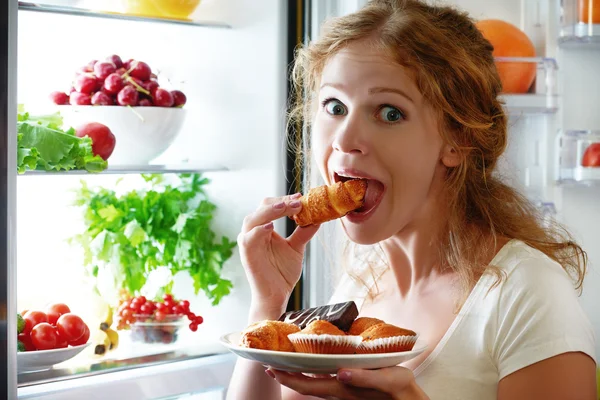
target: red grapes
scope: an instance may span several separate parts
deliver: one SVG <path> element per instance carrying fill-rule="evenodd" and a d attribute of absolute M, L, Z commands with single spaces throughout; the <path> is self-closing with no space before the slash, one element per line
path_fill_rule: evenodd
<path fill-rule="evenodd" d="M 123 106 L 164 107 L 183 107 L 186 103 L 187 99 L 185 94 L 179 90 L 168 90 L 160 86 L 150 66 L 146 63 L 138 60 L 130 59 L 123 60 L 120 56 L 114 54 L 100 60 L 93 60 L 77 70 L 69 92 L 54 91 L 50 95 L 51 101 L 58 105 L 82 105 L 105 106 L 118 105 Z"/>

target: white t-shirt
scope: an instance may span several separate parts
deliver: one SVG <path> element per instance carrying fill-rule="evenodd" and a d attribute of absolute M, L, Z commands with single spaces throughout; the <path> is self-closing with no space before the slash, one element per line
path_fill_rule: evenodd
<path fill-rule="evenodd" d="M 432 353 L 413 371 L 417 382 L 432 400 L 477 400 L 496 399 L 498 382 L 506 376 L 529 365 L 562 353 L 576 351 L 585 353 L 595 359 L 595 339 L 592 327 L 581 307 L 571 279 L 560 265 L 541 252 L 517 240 L 512 240 L 501 249 L 490 264 L 500 268 L 507 274 L 501 284 L 489 291 L 495 279 L 491 274 L 485 274 L 475 286 L 452 324 Z M 354 300 L 360 308 L 368 288 L 358 284 L 347 277 L 341 281 L 330 303 Z"/>

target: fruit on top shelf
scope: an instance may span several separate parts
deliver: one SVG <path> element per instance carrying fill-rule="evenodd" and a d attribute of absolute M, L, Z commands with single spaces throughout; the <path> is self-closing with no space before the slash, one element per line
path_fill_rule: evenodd
<path fill-rule="evenodd" d="M 38 310 L 29 310 L 17 316 L 18 350 L 23 351 L 48 350 L 81 345 L 87 343 L 89 336 L 89 329 L 86 323 L 77 315 L 71 312 L 68 306 L 62 303 L 48 305 L 45 312 Z"/>
<path fill-rule="evenodd" d="M 77 70 L 70 92 L 55 91 L 50 94 L 51 101 L 58 105 L 85 105 L 108 106 L 112 105 L 131 106 L 183 107 L 187 100 L 185 94 L 178 90 L 170 91 L 160 86 L 155 75 L 149 65 L 142 61 L 129 59 L 123 62 L 120 56 L 112 55 L 103 60 L 93 60 Z"/>
<path fill-rule="evenodd" d="M 526 34 L 515 26 L 505 21 L 494 19 L 486 19 L 477 22 L 476 26 L 487 40 L 494 46 L 493 57 L 535 57 L 535 48 L 532 42 Z M 516 94 L 528 92 L 534 81 L 536 76 L 536 63 L 530 62 L 513 62 L 497 61 L 496 65 L 502 84 L 504 93 L 511 93 Z"/>
<path fill-rule="evenodd" d="M 90 137 L 92 141 L 92 151 L 95 155 L 99 155 L 102 159 L 107 160 L 113 152 L 115 147 L 116 141 L 115 136 L 107 126 L 96 122 L 89 122 L 91 123 L 86 123 L 76 128 L 76 137 Z"/>
<path fill-rule="evenodd" d="M 587 167 L 600 167 L 600 142 L 598 143 L 593 143 L 589 145 L 586 149 L 582 158 L 582 166 Z"/>
<path fill-rule="evenodd" d="M 125 0 L 125 12 L 128 14 L 150 17 L 163 17 L 175 19 L 187 19 L 192 14 L 199 4 L 201 0 Z"/>

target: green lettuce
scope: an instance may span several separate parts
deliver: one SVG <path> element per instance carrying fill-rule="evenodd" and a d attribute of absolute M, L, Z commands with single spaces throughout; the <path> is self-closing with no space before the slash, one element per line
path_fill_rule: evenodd
<path fill-rule="evenodd" d="M 28 170 L 65 171 L 77 169 L 95 173 L 103 171 L 107 168 L 107 162 L 99 156 L 95 156 L 92 151 L 92 141 L 89 137 L 79 138 L 75 135 L 75 131 L 72 127 L 65 131 L 62 128 L 63 120 L 59 113 L 39 116 L 31 115 L 20 108 L 17 118 L 17 171 L 22 174 Z"/>

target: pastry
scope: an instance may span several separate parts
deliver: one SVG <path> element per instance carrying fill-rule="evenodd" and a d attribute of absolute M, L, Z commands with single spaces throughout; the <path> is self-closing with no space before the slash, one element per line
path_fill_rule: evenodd
<path fill-rule="evenodd" d="M 387 323 L 383 323 L 372 326 L 361 333 L 362 340 L 357 349 L 357 353 L 383 353 L 409 351 L 412 350 L 417 339 L 417 334 L 413 331 L 395 326 Z"/>
<path fill-rule="evenodd" d="M 322 223 L 342 217 L 348 213 L 361 207 L 363 204 L 367 187 L 367 180 L 361 179 L 353 179 L 343 182 L 338 182 L 332 185 L 324 185 L 309 190 L 307 194 L 300 198 L 302 204 L 302 208 L 300 212 L 292 217 L 299 226 L 305 226 Z"/>
<path fill-rule="evenodd" d="M 305 328 L 299 332 L 288 336 L 296 352 L 324 354 L 354 354 L 358 345 L 362 339 L 360 336 L 350 336 L 329 322 L 322 320 L 314 320 Z"/>
<path fill-rule="evenodd" d="M 362 317 L 355 319 L 347 333 L 353 335 L 359 335 L 363 333 L 367 329 L 373 326 L 385 323 L 384 321 L 376 318 L 365 317 Z"/>
<path fill-rule="evenodd" d="M 293 352 L 294 347 L 288 338 L 289 334 L 301 331 L 296 325 L 278 321 L 267 320 L 252 324 L 243 331 L 240 342 L 240 346 L 250 348 L 278 351 Z"/>
<path fill-rule="evenodd" d="M 316 320 L 324 320 L 329 322 L 344 332 L 348 331 L 353 322 L 358 315 L 358 310 L 354 301 L 339 303 L 323 306 L 288 312 L 282 315 L 279 319 L 279 321 L 296 324 L 300 329 L 304 329 L 307 325 Z"/>

